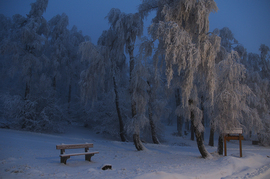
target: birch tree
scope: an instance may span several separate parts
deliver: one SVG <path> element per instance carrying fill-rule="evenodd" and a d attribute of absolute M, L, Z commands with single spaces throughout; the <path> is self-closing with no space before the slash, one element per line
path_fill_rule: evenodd
<path fill-rule="evenodd" d="M 263 78 L 267 78 L 270 79 L 270 55 L 267 53 L 270 51 L 269 47 L 264 44 L 261 44 L 260 48 L 259 49 L 261 53 L 260 55 L 262 66 L 262 76 Z"/>
<path fill-rule="evenodd" d="M 37 0 L 36 2 L 31 4 L 31 9 L 26 18 L 18 14 L 13 16 L 12 21 L 12 25 L 9 32 L 9 37 L 4 40 L 2 52 L 12 59 L 12 66 L 11 70 L 15 76 L 17 90 L 11 94 L 7 94 L 3 97 L 5 106 L 6 116 L 8 118 L 15 119 L 11 123 L 12 127 L 35 131 L 59 131 L 63 130 L 57 127 L 62 124 L 64 118 L 61 109 L 53 101 L 51 97 L 51 82 L 46 73 L 46 65 L 49 60 L 46 56 L 45 52 L 49 30 L 47 22 L 42 16 L 45 11 L 48 4 L 48 0 Z"/>
<path fill-rule="evenodd" d="M 70 108 L 71 99 L 73 87 L 75 89 L 76 85 L 72 85 L 74 82 L 79 80 L 79 75 L 81 68 L 80 60 L 77 53 L 80 43 L 86 41 L 87 37 L 83 36 L 82 33 L 77 32 L 77 27 L 75 26 L 69 31 L 67 28 L 69 21 L 68 16 L 64 13 L 61 15 L 57 15 L 52 18 L 48 23 L 50 30 L 49 37 L 49 41 L 47 47 L 47 53 L 50 57 L 50 61 L 48 65 L 50 67 L 47 73 L 51 78 L 52 84 L 54 91 L 55 97 L 59 98 L 69 105 L 67 105 L 68 113 L 71 113 Z"/>
<path fill-rule="evenodd" d="M 120 80 L 121 75 L 125 76 L 123 69 L 125 66 L 125 59 L 123 54 L 123 50 L 124 46 L 122 42 L 118 37 L 116 32 L 110 28 L 108 31 L 104 31 L 98 41 L 98 46 L 93 45 L 91 42 L 85 42 L 80 45 L 80 52 L 82 55 L 82 59 L 86 59 L 89 60 L 89 68 L 82 72 L 81 77 L 82 96 L 88 98 L 97 98 L 99 88 L 100 89 L 104 89 L 104 83 L 110 83 L 113 85 L 114 93 L 114 99 L 119 123 L 120 135 L 122 141 L 127 141 L 125 132 L 124 127 L 123 117 L 120 106 L 119 97 L 119 91 L 118 84 Z M 105 76 L 109 76 L 109 81 L 105 81 Z"/>
<path fill-rule="evenodd" d="M 218 77 L 216 81 L 220 81 L 216 90 L 215 105 L 215 116 L 213 124 L 220 134 L 219 139 L 218 150 L 219 154 L 223 154 L 223 139 L 222 135 L 224 130 L 230 130 L 234 128 L 242 127 L 245 133 L 247 133 L 253 130 L 258 132 L 262 126 L 261 120 L 256 109 L 257 108 L 252 107 L 252 104 L 257 97 L 252 91 L 245 83 L 246 75 L 246 69 L 243 64 L 240 63 L 240 59 L 237 52 L 231 50 L 231 53 L 227 53 L 226 58 L 218 63 L 217 68 Z"/>
<path fill-rule="evenodd" d="M 228 27 L 226 27 L 222 28 L 219 32 L 219 36 L 221 37 L 221 46 L 223 46 L 226 50 L 226 51 L 230 53 L 230 52 L 233 48 L 233 45 L 238 44 L 238 41 L 234 38 L 234 34 L 232 32 Z"/>
<path fill-rule="evenodd" d="M 50 41 L 50 48 L 51 50 L 49 51 L 51 62 L 50 60 L 52 71 L 51 69 L 52 81 L 52 85 L 56 94 L 56 87 L 57 79 L 61 79 L 61 73 L 59 68 L 66 65 L 63 64 L 68 64 L 68 61 L 70 57 L 68 56 L 69 46 L 70 45 L 69 40 L 69 31 L 67 28 L 69 22 L 68 17 L 64 12 L 62 15 L 57 15 L 52 18 L 48 23 L 50 28 L 50 35 L 49 33 Z"/>
<path fill-rule="evenodd" d="M 2 78 L 0 84 L 3 88 L 1 89 L 3 90 L 7 83 L 6 79 L 8 78 L 9 71 L 11 64 L 11 60 L 7 60 L 11 55 L 8 51 L 12 50 L 10 49 L 9 49 L 7 41 L 9 41 L 9 37 L 10 39 L 11 37 L 10 29 L 12 28 L 12 22 L 11 18 L 6 17 L 2 14 L 0 14 L 0 74 Z"/>
<path fill-rule="evenodd" d="M 252 104 L 252 107 L 256 109 L 260 118 L 262 123 L 262 127 L 260 131 L 253 130 L 249 133 L 252 134 L 257 134 L 258 139 L 262 145 L 269 145 L 270 143 L 270 137 L 269 133 L 270 125 L 269 114 L 270 96 L 268 90 L 269 92 L 269 72 L 267 68 L 269 67 L 269 48 L 265 45 L 262 44 L 259 49 L 261 52 L 261 54 L 249 53 L 248 55 L 248 59 L 245 64 L 248 70 L 247 79 L 247 85 L 250 87 L 254 94 L 256 94 L 256 98 Z"/>
<path fill-rule="evenodd" d="M 140 70 L 140 71 L 136 72 L 136 70 L 134 76 L 138 76 L 144 84 L 147 83 L 147 85 L 138 85 L 139 90 L 134 91 L 134 95 L 136 95 L 142 91 L 146 92 L 145 96 L 146 102 L 144 108 L 147 108 L 148 118 L 150 127 L 151 135 L 153 143 L 158 144 L 160 143 L 158 139 L 158 125 L 166 104 L 166 101 L 164 95 L 163 85 L 159 70 L 155 70 L 152 58 L 152 54 L 154 49 L 153 41 L 150 40 L 145 37 L 141 38 L 141 42 L 139 50 L 139 54 L 136 59 L 136 62 L 140 64 L 135 65 L 135 69 Z M 140 72 L 144 70 L 144 73 Z M 131 84 L 135 84 L 132 81 Z M 138 98 L 133 98 L 136 99 Z M 146 118 L 145 119 L 147 122 Z M 144 126 L 139 126 L 142 127 Z"/>
<path fill-rule="evenodd" d="M 48 4 L 48 0 L 37 0 L 36 2 L 31 4 L 31 9 L 25 20 L 23 22 L 21 17 L 17 16 L 22 22 L 22 27 L 16 32 L 20 33 L 21 40 L 20 41 L 21 45 L 17 43 L 18 46 L 16 48 L 17 53 L 22 53 L 17 55 L 18 58 L 22 54 L 24 55 L 19 58 L 22 60 L 23 74 L 24 74 L 26 83 L 25 88 L 25 99 L 29 98 L 30 92 L 33 75 L 37 70 L 41 70 L 42 66 L 42 59 L 43 61 L 42 50 L 43 44 L 45 44 L 46 38 L 48 31 L 47 30 L 47 24 L 46 20 L 42 16 L 46 9 Z"/>
<path fill-rule="evenodd" d="M 133 71 L 135 67 L 134 54 L 134 49 L 135 43 L 137 36 L 141 36 L 143 32 L 143 22 L 141 17 L 139 13 L 131 14 L 133 13 L 127 14 L 122 12 L 118 9 L 112 8 L 109 13 L 107 17 L 112 29 L 116 32 L 119 39 L 125 46 L 125 52 L 130 55 L 129 56 L 130 74 L 129 72 L 130 78 L 130 82 L 133 77 Z M 140 133 L 139 128 L 135 127 L 133 128 L 137 130 L 135 130 L 133 136 L 133 141 L 138 151 L 143 150 L 143 146 L 140 140 Z M 140 107 L 134 102 L 138 99 L 134 99 L 136 95 L 135 96 L 132 88 L 130 89 L 131 99 L 131 104 L 132 118 L 134 118 L 137 114 L 136 110 Z M 132 84 L 129 86 L 133 86 Z"/>
<path fill-rule="evenodd" d="M 207 34 L 209 29 L 209 21 L 208 19 L 210 12 L 215 12 L 217 8 L 216 4 L 213 0 L 203 1 L 171 0 L 173 1 L 158 0 L 144 0 L 142 4 L 139 8 L 140 13 L 145 16 L 149 14 L 150 11 L 155 10 L 157 11 L 156 17 L 153 19 L 153 23 L 149 28 L 149 32 L 154 42 L 159 40 L 158 49 L 155 56 L 155 61 L 159 60 L 160 55 L 164 55 L 164 59 L 166 63 L 166 71 L 168 87 L 173 77 L 173 67 L 177 66 L 179 75 L 182 72 L 184 76 L 184 80 L 181 86 L 182 92 L 182 103 L 184 107 L 190 105 L 188 103 L 191 91 L 194 85 L 195 73 L 197 70 L 201 70 L 205 75 L 205 81 L 208 88 L 208 93 L 212 100 L 213 99 L 214 89 L 214 84 L 213 71 L 216 55 L 219 49 L 220 38 L 215 35 L 210 36 Z M 197 142 L 202 140 L 200 134 L 204 129 L 198 126 L 202 123 L 200 117 L 195 117 L 199 121 L 192 120 L 190 121 L 194 124 L 196 136 L 200 138 L 196 140 L 203 159 L 211 156 L 206 150 L 203 143 Z M 202 87 L 198 86 L 198 90 Z M 190 113 L 191 107 L 190 109 L 188 113 Z"/>

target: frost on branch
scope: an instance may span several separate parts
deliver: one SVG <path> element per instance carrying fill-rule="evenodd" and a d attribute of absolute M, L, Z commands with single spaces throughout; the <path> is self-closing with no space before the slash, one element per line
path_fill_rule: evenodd
<path fill-rule="evenodd" d="M 46 10 L 48 3 L 49 0 L 37 0 L 35 3 L 31 3 L 31 11 L 30 11 L 28 16 L 31 17 L 41 17 Z"/>
<path fill-rule="evenodd" d="M 244 131 L 247 132 L 253 130 L 257 131 L 261 129 L 261 121 L 259 117 L 256 109 L 250 107 L 249 98 L 255 95 L 248 86 L 242 83 L 246 76 L 246 70 L 244 66 L 239 62 L 238 52 L 233 51 L 227 55 L 226 59 L 222 60 L 217 66 L 218 79 L 216 80 L 220 82 L 216 91 L 215 106 L 215 110 L 216 116 L 214 120 L 214 124 L 221 133 L 225 130 L 239 127 L 243 127 Z"/>
<path fill-rule="evenodd" d="M 86 60 L 89 64 L 89 68 L 85 69 L 81 74 L 81 79 L 80 83 L 81 89 L 82 98 L 86 103 L 87 99 L 91 99 L 93 100 L 97 98 L 98 92 L 100 85 L 102 88 L 104 80 L 104 77 L 106 73 L 106 69 L 110 64 L 107 57 L 102 55 L 100 50 L 103 50 L 103 48 L 99 49 L 96 46 L 90 42 L 85 42 L 81 43 L 79 48 L 79 52 L 82 56 L 81 60 Z"/>
<path fill-rule="evenodd" d="M 188 98 L 191 90 L 193 88 L 194 74 L 198 69 L 203 72 L 206 79 L 206 83 L 208 86 L 209 92 L 213 97 L 214 85 L 213 74 L 216 54 L 219 50 L 220 44 L 219 46 L 220 39 L 214 34 L 210 36 L 207 35 L 209 28 L 209 21 L 208 19 L 210 12 L 215 12 L 217 9 L 216 4 L 213 0 L 205 1 L 186 1 L 184 0 L 180 1 L 176 0 L 172 1 L 165 1 L 161 0 L 157 2 L 158 7 L 156 7 L 152 10 L 157 10 L 157 15 L 153 20 L 153 24 L 149 27 L 148 31 L 154 41 L 159 40 L 158 49 L 154 57 L 154 61 L 159 61 L 161 55 L 164 55 L 164 59 L 166 63 L 166 73 L 169 86 L 173 76 L 173 69 L 176 65 L 178 69 L 178 76 L 182 70 L 184 76 L 184 80 L 181 89 L 182 87 L 184 105 L 187 105 Z M 151 6 L 152 1 L 144 1 L 141 7 Z M 198 68 L 199 64 L 201 68 Z"/>
<path fill-rule="evenodd" d="M 4 117 L 9 121 L 8 125 L 10 128 L 27 130 L 39 132 L 64 132 L 64 127 L 66 124 L 64 120 L 63 110 L 57 105 L 49 98 L 42 98 L 35 100 L 25 100 L 20 97 L 16 95 L 12 96 L 8 94 L 4 95 L 1 95 L 4 105 L 5 112 L 4 113 Z"/>

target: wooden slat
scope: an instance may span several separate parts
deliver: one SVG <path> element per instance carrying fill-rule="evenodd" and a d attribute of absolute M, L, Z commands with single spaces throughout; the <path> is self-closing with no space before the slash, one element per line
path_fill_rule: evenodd
<path fill-rule="evenodd" d="M 60 157 L 65 157 L 72 156 L 85 155 L 97 154 L 100 152 L 97 151 L 93 151 L 95 152 L 90 152 L 78 153 L 64 154 L 60 155 Z"/>
<path fill-rule="evenodd" d="M 238 139 L 244 140 L 244 138 L 241 134 L 241 136 L 226 136 L 226 140 L 228 141 L 233 140 L 240 140 Z"/>
<path fill-rule="evenodd" d="M 241 128 L 234 128 L 236 129 L 224 130 L 224 134 L 242 134 L 243 133 L 243 129 Z"/>
<path fill-rule="evenodd" d="M 92 148 L 93 146 L 93 144 L 91 143 L 87 143 L 89 144 L 68 144 L 56 145 L 56 149 L 70 149 L 85 148 Z"/>

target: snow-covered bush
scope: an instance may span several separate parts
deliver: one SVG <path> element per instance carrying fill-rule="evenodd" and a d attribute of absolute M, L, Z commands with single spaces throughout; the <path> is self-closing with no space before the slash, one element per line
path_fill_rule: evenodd
<path fill-rule="evenodd" d="M 36 100 L 24 99 L 20 96 L 16 95 L 12 96 L 13 95 L 5 94 L 7 95 L 2 95 L 1 99 L 3 100 L 4 108 L 4 118 L 7 119 L 9 128 L 28 130 L 38 132 L 64 132 L 64 117 L 61 108 L 57 105 L 50 99 L 42 98 Z"/>
<path fill-rule="evenodd" d="M 107 93 L 105 93 L 96 101 L 91 104 L 86 105 L 88 106 L 85 107 L 89 109 L 86 109 L 86 113 L 84 123 L 84 125 L 92 129 L 96 132 L 106 134 L 108 134 L 114 137 L 119 137 L 119 130 L 120 132 L 119 125 L 118 117 L 117 115 L 115 103 L 115 95 L 113 91 L 114 90 L 112 90 Z M 123 105 L 120 106 L 122 112 L 123 110 L 125 114 L 126 113 L 128 113 Z M 127 116 L 123 114 L 122 119 L 123 117 L 123 122 L 126 123 Z M 120 104 L 124 103 L 121 99 Z"/>

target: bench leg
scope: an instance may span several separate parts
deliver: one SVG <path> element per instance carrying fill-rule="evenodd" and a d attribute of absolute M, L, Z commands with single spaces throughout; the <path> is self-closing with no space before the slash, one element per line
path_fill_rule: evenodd
<path fill-rule="evenodd" d="M 66 157 L 60 157 L 60 162 L 66 164 L 67 159 L 71 158 L 70 157 L 70 156 Z"/>
<path fill-rule="evenodd" d="M 85 160 L 87 161 L 91 161 L 91 157 L 95 154 L 88 154 L 90 155 L 85 155 Z"/>

